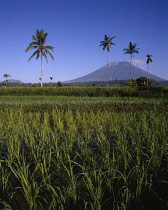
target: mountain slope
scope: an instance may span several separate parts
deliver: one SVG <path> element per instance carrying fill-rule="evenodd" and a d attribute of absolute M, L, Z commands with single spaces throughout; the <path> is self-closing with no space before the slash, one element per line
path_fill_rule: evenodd
<path fill-rule="evenodd" d="M 23 83 L 21 80 L 9 79 L 8 78 L 8 83 Z M 6 82 L 6 80 L 5 80 L 2 82 Z"/>
<path fill-rule="evenodd" d="M 109 75 L 109 81 L 112 80 L 128 80 L 130 76 L 130 63 L 126 61 L 117 61 L 109 63 L 108 73 Z M 78 82 L 82 82 L 101 81 L 106 81 L 106 65 L 101 68 L 91 73 L 73 80 L 67 81 L 64 83 Z M 147 72 L 143 70 L 132 65 L 132 79 L 136 79 L 140 77 L 147 77 Z M 149 73 L 148 78 L 154 80 L 158 81 L 162 81 L 165 80 L 154 75 Z"/>

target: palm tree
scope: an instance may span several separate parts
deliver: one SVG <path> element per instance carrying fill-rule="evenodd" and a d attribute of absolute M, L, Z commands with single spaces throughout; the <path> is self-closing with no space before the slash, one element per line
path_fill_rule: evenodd
<path fill-rule="evenodd" d="M 42 79 L 40 77 L 39 80 L 40 82 L 39 83 L 41 87 L 41 83 Z"/>
<path fill-rule="evenodd" d="M 52 81 L 53 77 L 50 77 L 51 83 L 51 88 L 52 86 Z"/>
<path fill-rule="evenodd" d="M 136 48 L 136 45 L 138 44 L 132 44 L 132 42 L 130 42 L 128 46 L 128 50 L 126 47 L 123 51 L 125 51 L 124 55 L 125 54 L 130 54 L 131 55 L 130 62 L 130 80 L 129 78 L 130 82 L 130 86 L 131 85 L 132 75 L 132 58 L 134 53 L 139 53 L 139 51 L 137 51 L 141 48 Z"/>
<path fill-rule="evenodd" d="M 112 45 L 116 45 L 112 42 L 112 39 L 116 37 L 116 36 L 110 38 L 110 36 L 105 35 L 104 38 L 104 40 L 99 43 L 101 43 L 100 46 L 103 46 L 103 51 L 106 50 L 106 58 L 107 62 L 106 69 L 106 85 L 108 88 L 108 78 L 109 80 L 108 76 L 109 78 L 108 73 L 108 53 L 110 52 L 110 48 L 112 48 Z"/>
<path fill-rule="evenodd" d="M 8 82 L 8 79 L 7 78 L 11 76 L 8 74 L 4 74 L 3 77 L 6 78 L 6 86 Z"/>
<path fill-rule="evenodd" d="M 147 75 L 147 87 L 149 83 L 148 75 L 149 73 L 149 63 L 152 62 L 152 58 L 151 60 L 152 55 L 148 54 L 146 55 L 147 59 L 146 63 L 148 64 Z"/>
<path fill-rule="evenodd" d="M 28 45 L 30 46 L 26 48 L 25 51 L 26 52 L 32 49 L 36 49 L 35 51 L 30 57 L 28 61 L 30 61 L 35 55 L 37 60 L 40 56 L 41 62 L 41 78 L 40 83 L 41 81 L 41 88 L 43 85 L 43 66 L 42 57 L 44 56 L 46 58 L 47 64 L 48 62 L 47 54 L 48 55 L 52 58 L 53 61 L 54 59 L 53 55 L 48 51 L 51 50 L 53 51 L 54 47 L 50 46 L 44 45 L 46 41 L 46 36 L 47 38 L 48 33 L 44 33 L 44 30 L 36 30 L 35 37 L 33 34 L 32 37 L 33 42 L 32 42 Z"/>

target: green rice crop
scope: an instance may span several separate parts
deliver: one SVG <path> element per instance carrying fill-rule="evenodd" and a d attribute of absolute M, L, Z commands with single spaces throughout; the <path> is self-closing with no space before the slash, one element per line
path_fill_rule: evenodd
<path fill-rule="evenodd" d="M 167 123 L 168 119 L 167 104 L 167 98 L 162 98 L 158 99 L 150 98 L 144 100 L 144 98 L 126 97 L 92 97 L 84 96 L 80 97 L 54 96 L 7 96 L 3 95 L 0 100 L 0 209 L 5 208 L 23 210 L 53 210 L 76 209 L 80 210 L 87 209 L 166 209 L 168 206 L 168 196 L 167 192 L 168 176 L 168 128 Z"/>
<path fill-rule="evenodd" d="M 160 110 L 164 110 L 164 111 L 168 110 L 168 104 L 166 99 L 165 98 L 155 99 L 151 99 L 153 98 L 148 99 L 132 97 L 131 98 L 125 97 L 82 97 L 54 96 L 1 96 L 0 99 L 0 108 L 5 108 L 9 107 L 14 108 L 18 107 L 22 108 L 26 110 L 33 110 L 31 111 L 40 110 L 47 110 L 55 108 L 55 107 L 63 109 L 69 109 L 67 108 L 76 109 L 76 106 L 77 107 L 81 109 L 86 109 L 90 108 L 90 110 L 94 109 L 95 110 L 105 109 L 106 110 L 117 111 L 126 110 L 130 111 L 151 110 L 155 109 Z"/>
<path fill-rule="evenodd" d="M 36 87 L 16 87 L 0 88 L 0 95 L 2 96 L 6 95 L 25 96 L 72 96 L 81 97 L 85 96 L 94 97 L 135 97 L 156 98 L 161 98 L 168 97 L 168 87 L 164 86 L 158 87 L 131 87 L 127 86 L 123 87 L 94 87 L 90 86 L 92 87 L 42 87 L 44 88 Z"/>

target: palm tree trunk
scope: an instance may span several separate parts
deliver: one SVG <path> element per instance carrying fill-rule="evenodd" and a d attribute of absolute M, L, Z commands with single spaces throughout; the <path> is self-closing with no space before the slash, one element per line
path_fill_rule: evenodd
<path fill-rule="evenodd" d="M 148 80 L 149 74 L 149 64 L 148 62 L 147 74 L 147 87 L 149 84 L 149 78 Z"/>
<path fill-rule="evenodd" d="M 43 68 L 42 57 L 42 53 L 41 56 L 41 78 L 40 83 L 41 81 L 41 87 L 43 87 Z"/>
<path fill-rule="evenodd" d="M 106 70 L 106 87 L 108 87 L 109 86 L 108 81 L 109 78 L 107 77 L 109 77 L 108 72 L 108 53 L 106 49 L 106 57 L 107 61 Z"/>
<path fill-rule="evenodd" d="M 130 81 L 129 82 L 131 86 L 132 74 L 132 55 L 131 53 L 130 64 Z"/>

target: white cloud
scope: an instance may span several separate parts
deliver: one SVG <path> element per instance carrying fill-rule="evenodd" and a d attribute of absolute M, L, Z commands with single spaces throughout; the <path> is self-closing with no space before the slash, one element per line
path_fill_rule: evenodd
<path fill-rule="evenodd" d="M 133 65 L 138 68 L 145 70 L 147 70 L 147 65 L 145 61 L 143 60 L 132 60 L 132 65 Z"/>

